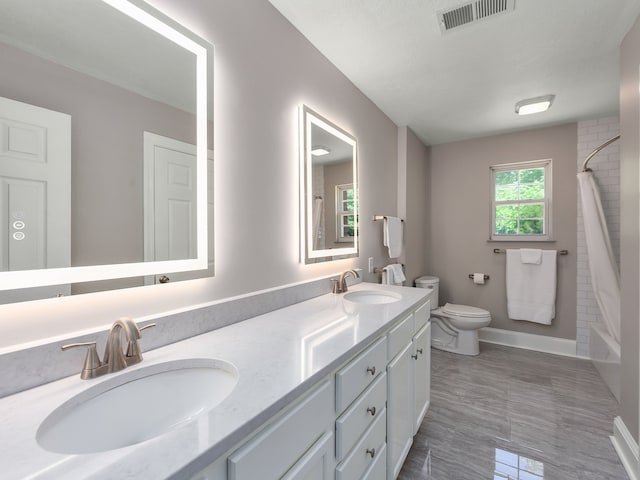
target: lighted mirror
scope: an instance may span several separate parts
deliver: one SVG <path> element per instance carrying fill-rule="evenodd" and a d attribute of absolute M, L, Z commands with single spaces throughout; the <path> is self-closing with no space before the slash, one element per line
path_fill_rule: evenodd
<path fill-rule="evenodd" d="M 208 201 L 207 183 L 212 187 L 212 154 L 208 149 L 212 129 L 207 112 L 211 94 L 212 46 L 140 0 L 1 0 L 0 5 L 0 56 L 2 63 L 0 87 L 0 303 L 148 284 L 159 278 L 176 280 L 189 271 L 212 273 L 212 207 Z"/>
<path fill-rule="evenodd" d="M 305 263 L 314 263 L 358 256 L 358 195 L 356 147 L 357 143 L 355 137 L 327 119 L 303 105 L 300 109 L 300 139 L 301 243 L 301 260 Z"/>

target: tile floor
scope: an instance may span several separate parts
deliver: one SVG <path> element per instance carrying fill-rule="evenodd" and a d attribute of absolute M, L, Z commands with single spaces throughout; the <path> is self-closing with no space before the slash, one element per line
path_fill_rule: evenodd
<path fill-rule="evenodd" d="M 399 477 L 400 480 L 617 480 L 629 480 L 610 441 L 614 418 L 618 413 L 618 404 L 589 361 L 482 343 L 481 354 L 472 358 L 432 349 L 432 378 L 431 405 Z M 429 451 L 432 471 L 429 476 Z"/>

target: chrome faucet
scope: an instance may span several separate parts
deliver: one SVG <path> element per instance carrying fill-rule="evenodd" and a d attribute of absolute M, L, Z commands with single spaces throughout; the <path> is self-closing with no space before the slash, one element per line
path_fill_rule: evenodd
<path fill-rule="evenodd" d="M 339 279 L 332 279 L 332 293 L 337 294 L 344 293 L 348 291 L 348 287 L 346 282 L 346 278 L 350 275 L 354 278 L 359 278 L 358 272 L 354 270 L 347 270 L 340 275 Z"/>
<path fill-rule="evenodd" d="M 96 350 L 96 341 L 90 342 L 75 343 L 62 346 L 62 350 L 66 350 L 70 348 L 84 346 L 89 346 L 81 374 L 82 379 L 96 378 L 105 374 L 117 372 L 131 365 L 141 362 L 142 358 L 138 341 L 142 330 L 155 326 L 156 324 L 152 323 L 139 328 L 133 320 L 129 318 L 122 318 L 115 321 L 112 326 L 106 344 L 103 360 L 101 362 Z M 127 342 L 127 347 L 126 352 L 123 352 L 121 337 L 123 331 Z"/>

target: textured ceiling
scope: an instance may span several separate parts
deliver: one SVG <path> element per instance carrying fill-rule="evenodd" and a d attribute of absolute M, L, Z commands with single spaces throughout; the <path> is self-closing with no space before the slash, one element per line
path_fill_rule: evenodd
<path fill-rule="evenodd" d="M 399 126 L 408 126 L 427 144 L 435 144 L 616 114 L 618 110 L 619 70 L 619 45 L 640 12 L 640 0 L 515 0 L 515 10 L 442 34 L 436 12 L 466 3 L 456 0 L 268 0 L 367 96 Z M 513 108 L 518 100 L 555 93 L 555 101 L 550 111 L 528 116 L 516 116 Z"/>

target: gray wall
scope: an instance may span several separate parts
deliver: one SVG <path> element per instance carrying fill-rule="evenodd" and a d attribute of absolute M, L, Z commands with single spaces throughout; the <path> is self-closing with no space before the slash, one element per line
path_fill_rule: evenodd
<path fill-rule="evenodd" d="M 491 327 L 562 338 L 576 339 L 576 180 L 577 130 L 576 123 L 434 146 L 430 153 L 429 191 L 430 231 L 427 243 L 429 273 L 440 277 L 440 304 L 447 302 L 473 305 L 490 310 L 492 317 Z M 489 242 L 490 226 L 490 166 L 498 164 L 553 158 L 553 223 L 552 227 L 553 243 Z M 493 248 L 528 248 L 569 250 L 569 256 L 558 256 L 558 283 L 555 321 L 549 326 L 508 319 L 506 305 L 505 254 L 493 254 Z M 485 285 L 475 285 L 467 276 L 475 272 L 483 272 L 491 277 Z"/>
<path fill-rule="evenodd" d="M 640 289 L 639 276 L 639 195 L 640 121 L 639 69 L 640 63 L 640 17 L 624 39 L 621 49 L 620 129 L 621 226 L 620 253 L 621 275 L 621 334 L 622 340 L 621 351 L 622 371 L 620 416 L 631 433 L 638 442 L 638 423 L 639 361 L 638 353 L 639 341 L 639 314 L 638 293 Z"/>
<path fill-rule="evenodd" d="M 406 286 L 414 286 L 414 280 L 426 273 L 426 254 L 427 234 L 429 222 L 428 193 L 427 183 L 428 149 L 415 134 L 412 130 L 406 127 L 400 127 L 398 131 L 398 215 L 405 219 L 404 230 L 404 253 L 400 260 L 405 266 Z"/>
<path fill-rule="evenodd" d="M 0 307 L 0 346 L 108 324 L 120 316 L 138 317 L 191 306 L 260 290 L 336 274 L 353 267 L 366 267 L 367 257 L 373 257 L 377 266 L 387 257 L 381 242 L 381 225 L 370 220 L 372 214 L 395 214 L 397 205 L 397 127 L 265 0 L 228 1 L 224 0 L 151 0 L 152 4 L 213 44 L 215 48 L 214 100 L 215 198 L 216 219 L 215 242 L 216 277 L 130 290 Z M 360 196 L 360 258 L 307 265 L 299 263 L 298 107 L 302 102 L 354 135 L 358 141 Z M 363 275 L 368 280 L 376 280 L 376 275 Z"/>

